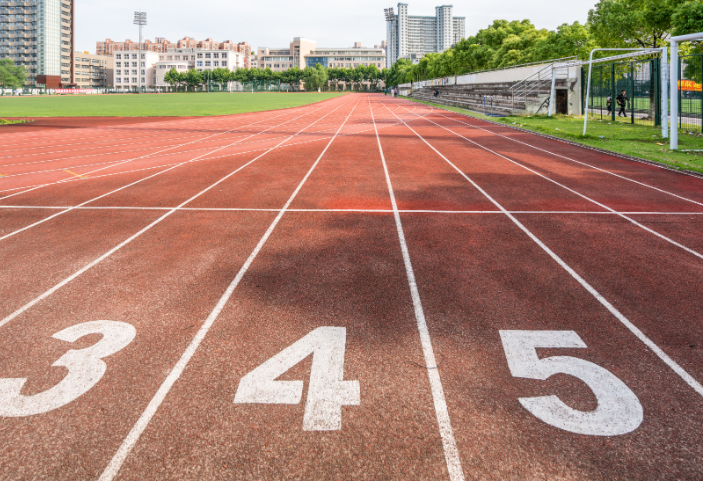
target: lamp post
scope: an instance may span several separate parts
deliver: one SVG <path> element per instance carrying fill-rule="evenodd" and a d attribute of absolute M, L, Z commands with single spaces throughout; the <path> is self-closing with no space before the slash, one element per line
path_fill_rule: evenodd
<path fill-rule="evenodd" d="M 134 19 L 133 23 L 139 26 L 139 57 L 138 66 L 139 64 L 138 73 L 138 82 L 139 90 L 141 93 L 142 85 L 141 67 L 142 65 L 142 27 L 147 24 L 147 16 L 146 12 L 134 12 Z"/>

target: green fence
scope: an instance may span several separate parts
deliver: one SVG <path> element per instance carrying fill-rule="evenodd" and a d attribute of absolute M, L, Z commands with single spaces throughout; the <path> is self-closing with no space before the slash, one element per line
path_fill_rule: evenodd
<path fill-rule="evenodd" d="M 591 80 L 591 92 L 589 100 L 589 118 L 634 124 L 651 125 L 661 125 L 661 81 L 660 58 L 639 58 L 635 60 L 596 64 L 592 67 Z M 588 66 L 583 66 L 582 71 L 582 85 L 586 86 L 588 78 Z M 582 105 L 585 105 L 586 88 L 582 88 Z"/>
<path fill-rule="evenodd" d="M 679 118 L 679 128 L 685 130 L 695 132 L 703 132 L 703 92 L 701 91 L 703 64 L 703 54 L 697 54 L 680 57 L 679 68 L 679 76 L 680 80 L 678 92 Z"/>

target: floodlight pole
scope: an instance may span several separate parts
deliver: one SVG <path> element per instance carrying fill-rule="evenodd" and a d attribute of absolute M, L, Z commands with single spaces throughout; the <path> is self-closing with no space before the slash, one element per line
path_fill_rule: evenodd
<path fill-rule="evenodd" d="M 679 81 L 679 68 L 678 43 L 686 41 L 699 40 L 703 40 L 703 32 L 673 37 L 670 40 L 671 52 L 670 75 L 671 105 L 671 124 L 670 129 L 671 133 L 670 138 L 670 150 L 678 150 L 678 115 L 679 107 L 678 103 Z"/>
<path fill-rule="evenodd" d="M 139 93 L 141 93 L 142 87 L 141 67 L 142 63 L 142 27 L 147 24 L 147 16 L 146 12 L 134 12 L 134 24 L 139 26 L 139 48 L 138 71 L 138 85 Z"/>

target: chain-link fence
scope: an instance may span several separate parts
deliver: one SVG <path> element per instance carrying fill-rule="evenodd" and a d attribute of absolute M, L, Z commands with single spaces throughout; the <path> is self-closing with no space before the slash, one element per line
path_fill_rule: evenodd
<path fill-rule="evenodd" d="M 703 54 L 694 54 L 680 57 L 679 72 L 679 83 L 678 94 L 679 116 L 679 128 L 685 130 L 696 132 L 703 132 L 703 91 L 702 93 Z"/>
<path fill-rule="evenodd" d="M 589 100 L 589 118 L 634 124 L 651 125 L 661 125 L 661 82 L 660 59 L 655 57 L 646 57 L 627 61 L 618 61 L 593 65 L 591 76 L 591 92 Z M 582 71 L 582 85 L 586 86 L 588 79 L 588 66 L 583 66 Z M 585 105 L 586 88 L 582 88 L 582 105 Z"/>

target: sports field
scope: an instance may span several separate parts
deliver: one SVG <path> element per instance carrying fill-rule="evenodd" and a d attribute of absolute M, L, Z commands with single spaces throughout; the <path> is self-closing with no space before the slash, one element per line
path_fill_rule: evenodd
<path fill-rule="evenodd" d="M 0 287 L 0 479 L 121 479 L 700 479 L 703 475 L 703 179 L 599 153 L 417 103 L 376 94 L 351 94 L 295 109 L 194 119 L 78 119 L 67 129 L 54 122 L 10 126 L 0 132 L 0 249 L 3 265 Z"/>
<path fill-rule="evenodd" d="M 174 116 L 207 116 L 246 113 L 303 106 L 342 95 L 338 93 L 307 93 L 264 92 L 260 93 L 189 93 L 155 94 L 61 95 L 25 97 L 0 96 L 0 116 L 5 117 L 68 117 L 107 116 L 151 117 Z"/>

